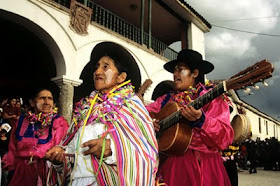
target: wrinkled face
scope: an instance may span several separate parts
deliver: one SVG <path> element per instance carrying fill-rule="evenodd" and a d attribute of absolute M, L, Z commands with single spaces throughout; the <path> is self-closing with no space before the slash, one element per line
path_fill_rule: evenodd
<path fill-rule="evenodd" d="M 195 79 L 194 75 L 184 63 L 179 63 L 175 66 L 173 75 L 174 79 L 175 86 L 176 90 L 182 91 L 187 90 L 190 86 L 194 86 Z"/>
<path fill-rule="evenodd" d="M 99 90 L 104 93 L 109 91 L 115 86 L 124 81 L 121 77 L 121 74 L 119 74 L 117 67 L 116 67 L 114 62 L 110 57 L 106 56 L 103 56 L 98 62 L 96 66 L 96 69 L 93 76 L 94 80 L 94 85 L 96 90 Z"/>
<path fill-rule="evenodd" d="M 32 106 L 34 107 L 36 113 L 41 113 L 39 112 L 46 113 L 50 113 L 52 110 L 54 105 L 52 93 L 50 91 L 46 90 L 43 90 L 39 92 L 37 96 L 33 101 L 31 105 Z"/>

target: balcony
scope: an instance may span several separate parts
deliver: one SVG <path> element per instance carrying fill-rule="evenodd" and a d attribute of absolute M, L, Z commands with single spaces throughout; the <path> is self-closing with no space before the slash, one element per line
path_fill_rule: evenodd
<path fill-rule="evenodd" d="M 143 37 L 143 43 L 141 43 L 141 30 L 133 25 L 125 21 L 125 20 L 109 11 L 98 5 L 92 2 L 87 2 L 87 6 L 93 10 L 93 14 L 91 18 L 91 21 L 103 26 L 139 44 L 143 44 L 147 46 L 148 46 L 149 40 L 149 34 L 144 32 Z M 177 52 L 170 48 L 165 44 L 157 39 L 153 37 L 151 39 L 151 47 L 153 51 L 170 60 L 176 59 L 177 55 Z M 69 9 L 71 0 L 55 0 L 53 1 Z"/>

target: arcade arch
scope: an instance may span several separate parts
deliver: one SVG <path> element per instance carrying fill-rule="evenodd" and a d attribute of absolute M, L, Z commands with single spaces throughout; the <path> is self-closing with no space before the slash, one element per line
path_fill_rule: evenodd
<path fill-rule="evenodd" d="M 0 31 L 1 42 L 3 47 L 2 52 L 1 59 L 0 87 L 2 91 L 0 93 L 1 97 L 5 97 L 16 96 L 24 98 L 26 101 L 31 91 L 40 87 L 49 87 L 53 88 L 58 97 L 59 89 L 58 91 L 58 86 L 51 82 L 51 79 L 57 75 L 57 66 L 59 69 L 60 73 L 65 73 L 65 65 L 60 52 L 56 44 L 50 36 L 42 29 L 37 25 L 25 18 L 15 14 L 1 10 L 0 15 L 0 23 L 2 27 Z"/>

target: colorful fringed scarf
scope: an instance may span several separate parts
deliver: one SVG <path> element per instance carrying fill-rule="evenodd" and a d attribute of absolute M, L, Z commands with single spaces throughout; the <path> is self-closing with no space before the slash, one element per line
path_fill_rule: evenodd
<path fill-rule="evenodd" d="M 130 84 L 123 86 L 118 86 L 108 93 L 102 96 L 99 91 L 93 91 L 88 98 L 82 99 L 76 106 L 72 126 L 72 133 L 68 139 L 64 143 L 65 146 L 71 139 L 79 128 L 89 124 L 101 122 L 107 127 L 107 130 L 103 137 L 108 133 L 109 133 L 114 142 L 116 149 L 117 166 L 108 165 L 94 157 L 92 158 L 92 162 L 96 177 L 100 186 L 101 185 L 155 185 L 155 180 L 158 164 L 158 157 L 157 144 L 152 121 L 148 113 L 140 99 L 133 92 L 132 86 Z"/>

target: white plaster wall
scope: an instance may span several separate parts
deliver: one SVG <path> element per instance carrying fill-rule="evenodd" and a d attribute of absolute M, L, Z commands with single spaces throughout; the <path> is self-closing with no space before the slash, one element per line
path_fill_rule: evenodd
<path fill-rule="evenodd" d="M 157 84 L 164 80 L 172 80 L 173 78 L 172 74 L 167 72 L 162 68 L 166 61 L 167 60 L 160 57 L 155 54 L 151 53 L 147 50 L 143 50 L 143 47 L 137 45 L 139 44 L 134 44 L 121 36 L 112 33 L 112 31 L 92 25 L 91 25 L 88 31 L 89 33 L 86 39 L 82 43 L 80 40 L 80 45 L 77 52 L 77 58 L 80 60 L 78 70 L 80 74 L 84 67 L 90 59 L 90 54 L 96 44 L 103 42 L 109 41 L 114 42 L 120 45 L 130 52 L 136 61 L 140 70 L 142 83 L 147 79 L 152 79 L 153 83 L 150 89 L 145 93 L 144 98 L 150 100 L 152 95 L 152 91 Z"/>
<path fill-rule="evenodd" d="M 198 51 L 203 57 L 204 60 L 205 58 L 205 49 L 204 36 L 204 32 L 198 28 L 195 24 L 191 23 L 190 22 L 188 30 L 188 34 L 189 48 Z"/>
<path fill-rule="evenodd" d="M 249 109 L 245 109 L 246 113 L 246 114 L 248 117 L 249 118 L 252 130 L 252 135 L 253 133 L 252 139 L 254 140 L 258 137 L 260 137 L 261 140 L 263 140 L 266 138 L 268 138 L 275 137 L 279 139 L 279 133 L 276 129 L 274 134 L 274 126 L 276 126 L 276 128 L 279 128 L 280 126 L 278 125 L 274 122 L 263 117 L 259 115 L 254 112 L 250 111 Z M 261 121 L 261 134 L 259 131 L 259 117 Z M 268 130 L 268 135 L 267 133 L 266 124 L 267 122 Z"/>
<path fill-rule="evenodd" d="M 259 132 L 259 117 L 255 114 L 249 110 L 246 109 L 246 115 L 248 118 L 250 122 L 252 131 L 252 139 L 254 139 L 255 140 L 258 136 L 259 138 L 261 134 Z M 262 128 L 262 133 L 264 132 Z"/>
<path fill-rule="evenodd" d="M 41 0 L 2 0 L 0 3 L 0 8 L 9 12 L 16 14 L 25 18 L 36 24 L 48 33 L 56 43 L 59 51 L 55 51 L 61 54 L 62 58 L 56 59 L 57 77 L 62 76 L 67 79 L 79 82 L 80 75 L 85 65 L 89 62 L 91 53 L 94 47 L 100 42 L 109 41 L 117 43 L 127 49 L 135 59 L 140 69 L 142 79 L 142 83 L 148 78 L 152 79 L 153 83 L 150 89 L 146 93 L 144 97 L 147 102 L 151 101 L 151 96 L 156 85 L 165 80 L 173 80 L 172 74 L 164 70 L 163 66 L 167 60 L 164 58 L 143 48 L 143 46 L 136 44 L 129 40 L 110 31 L 109 30 L 93 24 L 89 26 L 88 30 L 89 34 L 85 36 L 78 35 L 69 27 L 70 19 L 69 13 L 55 7 Z M 275 123 L 262 117 L 261 118 L 262 133 L 259 133 L 259 115 L 247 109 L 246 110 L 246 114 L 250 119 L 254 139 L 259 136 L 262 140 L 274 136 L 274 127 Z M 188 32 L 188 37 L 190 48 L 199 51 L 205 59 L 204 40 L 204 34 L 198 27 L 191 23 Z M 279 140 L 280 134 L 280 125 L 277 124 L 277 134 L 275 135 Z M 236 105 L 230 119 L 232 119 L 237 113 Z M 266 135 L 266 126 L 265 121 L 268 121 L 268 135 Z M 65 70 L 66 74 L 62 74 Z"/>
<path fill-rule="evenodd" d="M 150 100 L 155 86 L 162 81 L 167 80 L 172 80 L 173 76 L 162 68 L 167 59 L 164 58 L 154 53 L 149 52 L 149 50 L 143 50 L 143 47 L 130 41 L 123 37 L 118 35 L 107 29 L 93 24 L 88 27 L 88 35 L 82 36 L 77 34 L 69 27 L 70 19 L 70 14 L 43 1 L 37 0 L 11 0 L 7 1 L 0 1 L 0 5 L 1 9 L 17 14 L 35 23 L 49 34 L 56 43 L 63 57 L 62 61 L 56 61 L 57 76 L 78 82 L 80 81 L 79 77 L 85 65 L 89 62 L 91 53 L 93 49 L 98 43 L 106 41 L 114 42 L 122 46 L 130 52 L 135 59 L 139 67 L 141 73 L 142 83 L 148 78 L 151 78 L 154 83 L 144 96 L 145 99 Z M 66 68 L 66 74 L 63 74 L 61 68 Z M 65 63 L 65 66 L 60 64 Z"/>

